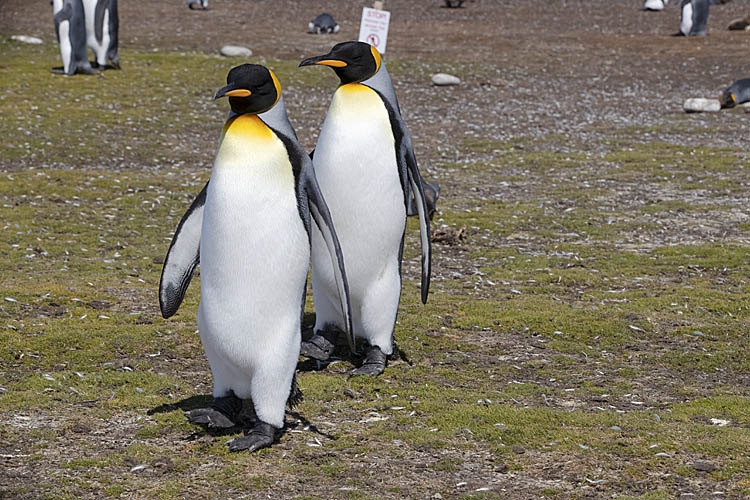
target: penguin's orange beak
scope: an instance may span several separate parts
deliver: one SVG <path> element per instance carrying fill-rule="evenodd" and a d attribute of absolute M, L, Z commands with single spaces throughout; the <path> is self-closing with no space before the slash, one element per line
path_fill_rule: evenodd
<path fill-rule="evenodd" d="M 328 55 L 319 56 L 306 59 L 301 62 L 298 67 L 313 65 L 322 65 L 337 68 L 342 68 L 348 66 L 347 62 L 341 60 L 333 59 L 328 59 L 324 58 Z"/>

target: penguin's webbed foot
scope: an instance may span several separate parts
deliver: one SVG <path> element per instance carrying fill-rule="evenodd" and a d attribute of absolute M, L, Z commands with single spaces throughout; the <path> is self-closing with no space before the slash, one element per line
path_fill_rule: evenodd
<path fill-rule="evenodd" d="M 276 428 L 270 424 L 260 421 L 258 421 L 252 429 L 244 436 L 233 439 L 229 443 L 229 450 L 233 452 L 246 451 L 252 452 L 263 448 L 270 447 L 273 443 L 275 438 Z"/>
<path fill-rule="evenodd" d="M 195 409 L 185 413 L 189 423 L 196 425 L 201 425 L 210 428 L 230 428 L 236 426 L 235 421 L 242 409 L 242 400 L 231 393 L 228 396 L 215 398 L 211 408 L 203 408 Z"/>
<path fill-rule="evenodd" d="M 185 412 L 188 422 L 194 425 L 199 425 L 211 428 L 230 428 L 235 426 L 235 423 L 222 413 L 212 408 L 201 408 Z"/>
<path fill-rule="evenodd" d="M 301 344 L 300 354 L 306 357 L 322 361 L 328 360 L 335 349 L 336 341 L 338 336 L 337 332 L 329 331 L 321 331 L 320 333 L 316 333 L 309 341 L 303 341 Z"/>
<path fill-rule="evenodd" d="M 379 347 L 375 346 L 369 346 L 367 349 L 364 361 L 359 368 L 352 372 L 351 376 L 367 375 L 368 376 L 377 376 L 383 373 L 386 366 L 387 357 Z"/>

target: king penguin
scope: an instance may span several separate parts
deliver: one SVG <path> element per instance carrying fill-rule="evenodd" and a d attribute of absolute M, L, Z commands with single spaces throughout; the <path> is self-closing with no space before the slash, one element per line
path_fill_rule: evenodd
<path fill-rule="evenodd" d="M 344 260 L 328 207 L 318 185 L 309 157 L 299 144 L 285 112 L 278 80 L 271 70 L 259 65 L 245 64 L 234 68 L 228 74 L 227 85 L 216 92 L 215 100 L 227 96 L 232 110 L 223 128 L 210 179 L 180 222 L 164 262 L 159 293 L 162 314 L 166 319 L 177 311 L 196 265 L 201 263 L 201 297 L 198 313 L 200 337 L 212 371 L 214 383 L 212 407 L 189 411 L 186 416 L 191 423 L 213 427 L 234 427 L 237 423 L 243 399 L 252 399 L 257 421 L 246 435 L 229 442 L 230 451 L 255 450 L 272 445 L 277 431 L 283 427 L 285 403 L 293 405 L 302 398 L 296 385 L 295 372 L 301 341 L 301 326 L 310 258 L 311 218 L 316 224 L 329 253 L 338 291 L 339 311 L 345 318 L 345 329 L 351 333 L 351 313 Z"/>
<path fill-rule="evenodd" d="M 750 101 L 750 78 L 744 78 L 736 81 L 725 90 L 721 95 L 719 99 L 722 109 L 732 108 L 739 104 L 742 104 Z"/>
<path fill-rule="evenodd" d="M 83 0 L 86 23 L 87 44 L 94 54 L 94 61 L 92 66 L 97 69 L 120 69 L 118 50 L 118 41 L 119 21 L 117 5 L 117 0 Z"/>
<path fill-rule="evenodd" d="M 706 27 L 709 14 L 709 0 L 682 0 L 680 4 L 681 16 L 680 31 L 674 36 L 697 36 L 706 35 Z"/>
<path fill-rule="evenodd" d="M 86 49 L 86 33 L 84 9 L 82 0 L 52 0 L 56 36 L 59 42 L 63 66 L 51 70 L 55 73 L 73 75 L 77 73 L 93 74 L 92 68 L 87 58 Z"/>
<path fill-rule="evenodd" d="M 431 257 L 430 229 L 424 191 L 409 132 L 402 118 L 392 83 L 380 54 L 375 47 L 363 42 L 346 42 L 335 45 L 329 53 L 303 60 L 299 66 L 321 65 L 331 67 L 340 79 L 340 84 L 334 94 L 313 155 L 314 168 L 340 236 L 348 272 L 352 303 L 354 334 L 366 341 L 363 363 L 353 374 L 377 376 L 384 371 L 387 358 L 393 351 L 393 337 L 401 289 L 401 267 L 408 199 L 412 191 L 415 196 L 420 225 L 422 257 L 421 300 L 426 304 L 429 288 Z M 316 314 L 315 335 L 301 347 L 303 354 L 316 359 L 328 359 L 336 343 L 336 332 L 346 325 L 336 306 L 335 278 L 331 265 L 323 256 L 323 238 L 314 231 L 312 251 L 312 283 Z"/>

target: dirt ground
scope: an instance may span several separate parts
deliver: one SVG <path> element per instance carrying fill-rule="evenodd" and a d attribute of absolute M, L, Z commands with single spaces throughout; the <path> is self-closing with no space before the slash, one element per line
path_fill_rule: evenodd
<path fill-rule="evenodd" d="M 558 214 L 580 208 L 588 194 L 579 192 L 569 198 L 553 199 L 549 185 L 579 186 L 598 177 L 599 161 L 620 148 L 669 162 L 670 148 L 726 148 L 741 173 L 710 192 L 710 206 L 704 211 L 669 211 L 650 216 L 652 226 L 628 226 L 602 245 L 610 250 L 643 254 L 672 245 L 750 245 L 747 144 L 750 137 L 750 114 L 744 111 L 685 116 L 681 104 L 687 97 L 715 97 L 734 80 L 749 77 L 750 33 L 726 31 L 729 21 L 750 14 L 750 0 L 711 8 L 707 37 L 671 37 L 679 28 L 679 12 L 673 1 L 662 13 L 643 12 L 641 0 L 473 0 L 460 9 L 445 9 L 439 0 L 385 0 L 392 17 L 386 60 L 396 61 L 395 84 L 425 178 L 439 181 L 445 217 L 435 216 L 434 229 L 467 227 L 468 240 L 455 246 L 435 244 L 434 283 L 439 319 L 417 327 L 429 343 L 449 342 L 442 330 L 451 331 L 450 350 L 435 353 L 409 337 L 419 368 L 436 373 L 469 363 L 481 374 L 504 364 L 520 380 L 543 388 L 554 384 L 549 372 L 534 363 L 553 350 L 572 365 L 562 368 L 569 386 L 604 387 L 622 382 L 620 358 L 631 356 L 641 370 L 629 377 L 641 398 L 655 412 L 714 394 L 718 386 L 747 403 L 750 373 L 732 369 L 700 371 L 685 368 L 693 393 L 687 396 L 682 379 L 648 355 L 684 348 L 684 339 L 634 339 L 612 357 L 590 362 L 586 353 L 558 351 L 513 322 L 512 335 L 494 335 L 503 328 L 494 318 L 466 327 L 453 309 L 458 299 L 508 301 L 520 291 L 470 281 L 487 261 L 498 263 L 501 249 L 516 251 L 533 260 L 551 244 L 541 228 L 524 228 L 501 235 L 460 215 L 497 206 L 530 203 Z M 668 466 L 633 464 L 612 451 L 605 466 L 594 456 L 583 457 L 533 446 L 514 447 L 517 466 L 510 469 L 485 441 L 461 424 L 449 438 L 461 448 L 422 444 L 380 456 L 372 433 L 353 437 L 368 454 L 315 447 L 328 431 L 312 434 L 307 425 L 314 415 L 287 417 L 310 444 L 282 441 L 266 465 L 239 458 L 222 476 L 223 457 L 212 451 L 204 461 L 194 456 L 216 445 L 217 437 L 198 433 L 184 463 L 170 457 L 181 428 L 154 436 L 134 437 L 144 424 L 132 410 L 107 415 L 81 426 L 75 416 L 34 411 L 17 418 L 6 409 L 0 441 L 0 497 L 159 498 L 161 480 L 171 482 L 165 497 L 332 498 L 739 498 L 750 489 L 747 471 L 713 476 L 690 468 L 701 453 L 682 449 L 691 472 L 680 475 Z M 298 60 L 327 51 L 333 43 L 357 38 L 362 4 L 349 1 L 211 0 L 208 11 L 191 11 L 179 0 L 120 1 L 120 48 L 144 52 L 217 53 L 224 44 L 245 45 L 267 60 Z M 709 204 L 707 191 L 646 183 L 636 173 L 628 181 L 606 177 L 596 187 L 618 185 L 615 194 L 595 201 L 602 213 L 616 206 L 615 223 L 633 222 L 622 214 L 652 203 Z M 152 415 L 189 407 L 211 390 L 207 367 L 197 340 L 147 361 L 155 372 L 178 373 L 189 385 L 182 402 L 149 409 Z M 0 37 L 23 33 L 54 41 L 52 15 L 47 0 L 1 0 Z M 311 150 L 332 89 L 289 87 L 284 96 L 302 145 Z M 73 457 L 85 465 L 102 453 L 129 450 L 117 463 L 97 462 L 104 475 L 131 474 L 144 461 L 137 448 L 141 437 L 165 453 L 150 460 L 147 480 L 108 489 L 65 462 Z M 583 396 L 561 393 L 496 398 L 518 406 L 566 411 L 606 406 L 627 415 L 637 407 L 585 389 Z M 703 267 L 690 268 L 688 260 L 656 277 L 666 289 L 698 276 L 741 294 L 746 278 Z M 359 404 L 378 420 L 390 391 L 365 385 L 336 401 L 336 407 Z M 321 12 L 330 12 L 342 28 L 336 36 L 312 36 L 305 33 L 308 21 Z M 208 170 L 215 147 L 215 132 L 194 139 L 190 146 L 201 151 L 190 173 Z M 58 429 L 53 450 L 30 451 L 18 436 L 38 436 L 45 427 Z M 112 310 L 138 311 L 158 322 L 155 302 L 140 306 L 144 295 L 135 292 Z M 575 306 L 592 289 L 576 281 L 554 299 Z M 260 478 L 249 492 L 225 475 L 253 466 Z M 441 89 L 428 84 L 431 72 L 457 73 L 463 84 Z M 459 379 L 439 382 L 457 392 L 470 391 L 487 381 Z M 325 414 L 325 418 L 342 427 L 359 418 L 354 409 Z M 2 368 L 4 385 L 21 379 L 26 372 L 11 364 Z M 507 160 L 524 158 L 536 173 L 541 162 L 553 158 L 548 175 L 531 175 L 528 166 Z M 4 175 L 37 164 L 26 159 L 14 164 L 0 159 Z M 419 275 L 418 258 L 405 261 L 405 276 L 412 281 Z M 324 484 L 304 466 L 328 466 Z M 657 307 L 632 320 L 631 331 L 638 332 L 637 320 L 660 316 Z M 351 491 L 342 486 L 348 474 L 364 477 Z M 742 343 L 732 359 L 741 367 L 748 353 Z M 562 243 L 579 236 L 559 231 L 553 239 Z M 564 169 L 566 155 L 580 159 L 577 168 Z M 228 485 L 228 494 L 213 490 L 213 480 Z M 34 488 L 37 482 L 60 486 L 61 491 Z M 389 434 L 388 445 L 402 447 L 401 437 Z M 116 367 L 135 365 L 127 352 Z M 748 431 L 748 418 L 736 422 L 737 430 Z M 34 453 L 44 455 L 41 462 L 24 461 Z M 735 328 L 748 327 L 746 311 Z M 328 368 L 343 377 L 341 363 Z M 597 482 L 603 466 L 609 480 Z M 746 254 L 736 267 L 748 267 Z M 299 456 L 290 467 L 287 456 Z"/>

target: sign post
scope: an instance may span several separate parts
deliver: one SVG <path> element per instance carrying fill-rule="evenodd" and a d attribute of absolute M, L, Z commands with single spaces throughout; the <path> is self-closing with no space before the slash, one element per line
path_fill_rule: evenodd
<path fill-rule="evenodd" d="M 381 53 L 385 53 L 391 12 L 387 11 L 364 7 L 363 9 L 359 37 L 359 41 L 365 42 L 371 44 Z"/>

